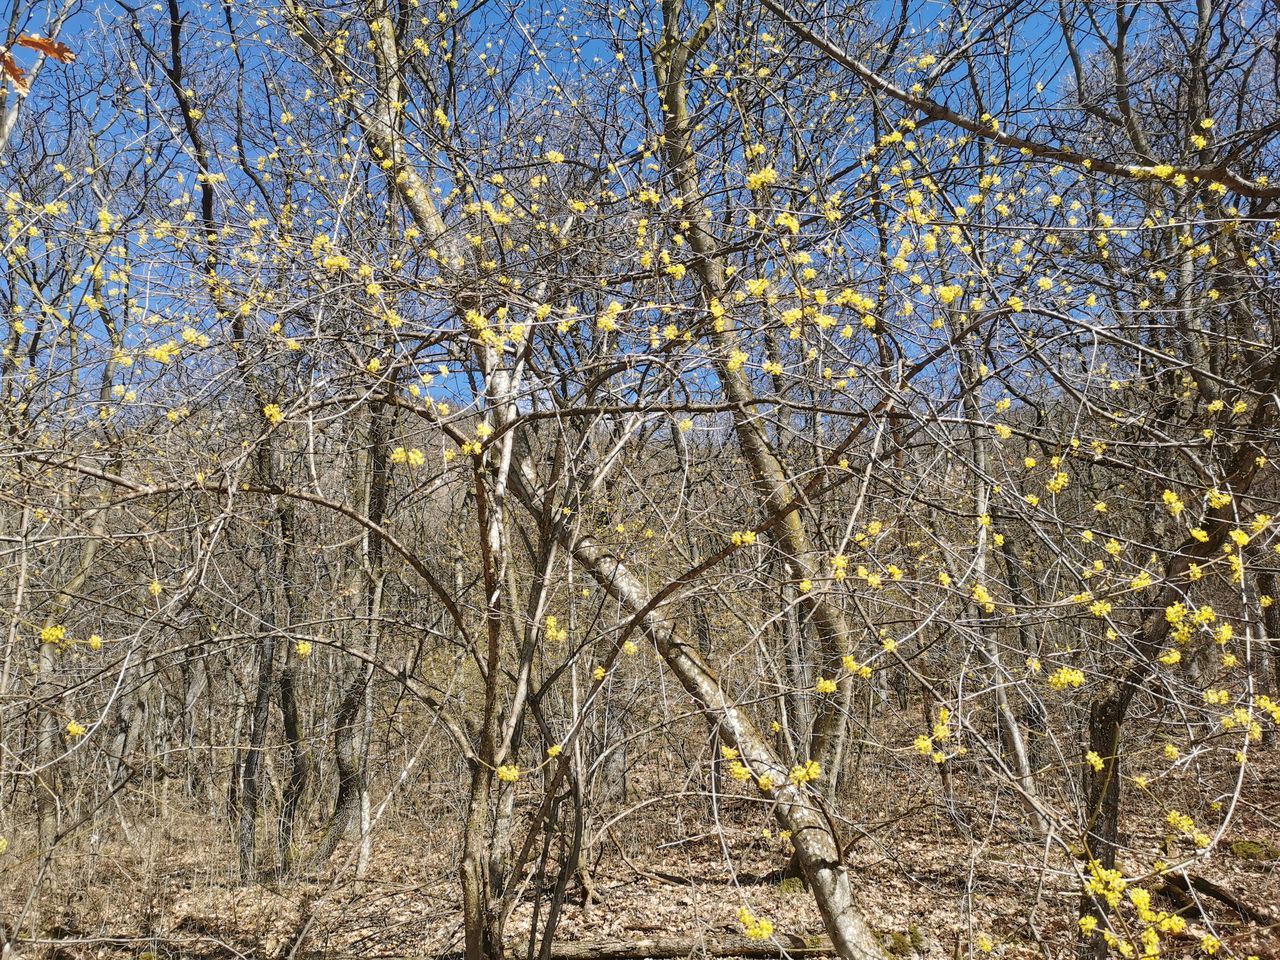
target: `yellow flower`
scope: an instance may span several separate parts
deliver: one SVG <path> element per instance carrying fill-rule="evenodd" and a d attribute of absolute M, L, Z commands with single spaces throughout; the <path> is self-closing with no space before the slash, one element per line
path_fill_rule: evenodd
<path fill-rule="evenodd" d="M 299 640 L 295 646 L 295 650 L 298 656 L 304 659 L 310 655 L 313 649 L 313 646 L 311 642 L 304 640 Z"/>
<path fill-rule="evenodd" d="M 1081 670 L 1068 667 L 1061 667 L 1049 676 L 1048 683 L 1055 690 L 1064 690 L 1068 687 L 1079 688 L 1085 681 L 1085 676 Z"/>
<path fill-rule="evenodd" d="M 87 734 L 87 727 L 74 720 L 72 720 L 67 723 L 66 730 L 67 734 L 72 737 L 79 737 Z"/>
<path fill-rule="evenodd" d="M 769 920 L 758 918 L 749 910 L 743 906 L 738 912 L 738 918 L 743 927 L 745 935 L 751 940 L 767 940 L 773 935 L 774 929 L 773 925 Z"/>
<path fill-rule="evenodd" d="M 520 768 L 516 765 L 502 765 L 497 768 L 497 775 L 499 780 L 505 782 L 514 782 L 519 779 L 520 773 Z"/>
<path fill-rule="evenodd" d="M 789 778 L 791 783 L 801 785 L 815 781 L 821 777 L 821 767 L 816 761 L 810 760 L 805 763 L 793 766 Z"/>
<path fill-rule="evenodd" d="M 846 578 L 847 572 L 848 560 L 847 556 L 840 554 L 833 556 L 831 561 L 832 565 L 833 577 L 838 581 L 842 581 Z"/>
<path fill-rule="evenodd" d="M 597 327 L 603 332 L 611 332 L 618 329 L 617 318 L 621 315 L 623 308 L 616 300 L 611 302 L 601 314 L 597 317 Z"/>
<path fill-rule="evenodd" d="M 1096 860 L 1090 862 L 1089 868 L 1091 876 L 1086 885 L 1086 890 L 1090 893 L 1103 898 L 1112 908 L 1119 904 L 1121 896 L 1127 884 L 1119 870 L 1105 868 Z"/>
<path fill-rule="evenodd" d="M 793 214 L 789 212 L 785 212 L 775 217 L 775 224 L 787 230 L 794 235 L 798 233 L 800 228 L 800 223 L 797 217 Z"/>
<path fill-rule="evenodd" d="M 762 189 L 777 182 L 778 175 L 775 169 L 771 166 L 767 166 L 748 175 L 747 180 L 747 188 L 752 191 L 757 191 Z"/>

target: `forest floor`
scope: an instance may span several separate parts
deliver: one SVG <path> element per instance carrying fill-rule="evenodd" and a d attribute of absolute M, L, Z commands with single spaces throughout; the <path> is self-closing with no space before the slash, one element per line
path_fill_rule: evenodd
<path fill-rule="evenodd" d="M 42 887 L 38 934 L 18 945 L 16 956 L 160 960 L 170 957 L 269 960 L 436 957 L 462 951 L 454 855 L 457 827 L 405 815 L 379 829 L 366 879 L 353 880 L 354 848 L 338 851 L 327 876 L 242 886 L 230 877 L 233 849 L 208 818 L 172 815 L 84 839 L 60 859 Z M 956 830 L 928 790 L 915 797 L 861 798 L 863 835 L 852 844 L 850 859 L 868 918 L 894 957 L 948 958 L 981 956 L 1066 958 L 1072 956 L 1079 885 L 1071 860 L 1018 833 L 1013 799 L 984 812 L 970 811 L 968 831 Z M 766 808 L 745 797 L 725 796 L 712 816 L 707 804 L 653 804 L 598 838 L 589 857 L 600 901 L 586 905 L 572 887 L 556 935 L 556 943 L 682 937 L 697 945 L 742 935 L 737 910 L 745 906 L 793 943 L 822 934 L 822 926 L 809 894 L 794 882 L 778 882 L 789 849 L 770 824 Z M 1222 943 L 1218 957 L 1280 957 L 1280 746 L 1257 751 L 1246 776 L 1245 793 L 1214 852 L 1189 868 L 1269 919 L 1246 920 L 1220 902 L 1205 898 L 1207 917 L 1189 914 L 1186 933 L 1163 938 L 1163 956 L 1201 956 L 1201 937 L 1211 930 Z M 1170 783 L 1164 783 L 1164 807 L 1130 791 L 1125 875 L 1138 876 L 1163 854 Z M 21 907 L 24 871 L 10 853 L 8 867 L 0 860 L 0 894 L 9 921 Z M 507 931 L 523 959 L 533 906 L 527 899 L 518 906 Z M 1156 896 L 1153 907 L 1172 911 L 1173 903 Z M 1155 890 L 1159 881 L 1149 877 L 1134 883 Z"/>

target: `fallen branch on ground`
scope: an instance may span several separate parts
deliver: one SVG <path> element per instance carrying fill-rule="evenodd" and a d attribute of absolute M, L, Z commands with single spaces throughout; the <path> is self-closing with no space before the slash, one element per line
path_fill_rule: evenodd
<path fill-rule="evenodd" d="M 699 937 L 663 937 L 629 940 L 609 940 L 555 943 L 550 951 L 553 960 L 662 960 L 695 956 L 716 957 L 739 957 L 757 960 L 787 956 L 833 956 L 834 952 L 826 936 L 802 937 L 795 935 L 778 935 L 763 941 L 737 936 L 724 935 L 713 938 Z M 527 949 L 516 949 L 511 956 L 527 956 Z"/>

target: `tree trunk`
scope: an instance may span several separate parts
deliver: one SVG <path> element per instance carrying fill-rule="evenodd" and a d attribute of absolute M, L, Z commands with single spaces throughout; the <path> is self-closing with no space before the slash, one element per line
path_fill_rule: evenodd
<path fill-rule="evenodd" d="M 1271 696 L 1280 698 L 1280 596 L 1276 596 L 1276 581 L 1275 572 L 1269 568 L 1265 568 L 1258 574 L 1258 594 L 1271 598 L 1269 605 L 1263 608 L 1262 622 L 1266 635 L 1260 640 L 1269 655 L 1272 677 L 1262 677 L 1262 684 L 1271 683 Z"/>
<path fill-rule="evenodd" d="M 277 847 L 282 871 L 288 873 L 297 862 L 297 850 L 295 840 L 299 810 L 308 783 L 310 759 L 308 749 L 302 736 L 297 696 L 297 663 L 294 651 L 288 649 L 278 682 L 284 739 L 289 751 L 289 772 L 283 792 L 279 821 Z"/>
<path fill-rule="evenodd" d="M 1114 869 L 1118 842 L 1121 794 L 1121 737 L 1123 721 L 1134 689 L 1126 680 L 1119 690 L 1106 692 L 1091 704 L 1089 720 L 1089 746 L 1104 761 L 1101 771 L 1085 764 L 1086 836 L 1086 860 L 1104 869 Z M 1081 960 L 1106 960 L 1109 951 L 1102 932 L 1106 928 L 1108 908 L 1106 902 L 1086 892 L 1082 894 L 1079 913 L 1081 917 L 1092 916 L 1099 922 L 1093 935 L 1081 938 L 1079 953 Z"/>
<path fill-rule="evenodd" d="M 767 793 L 780 826 L 790 831 L 798 860 L 818 907 L 835 954 L 845 960 L 883 960 L 885 954 L 855 900 L 849 869 L 843 862 L 843 848 L 819 793 L 806 785 L 791 782 L 787 766 L 778 758 L 767 740 L 723 688 L 692 644 L 673 630 L 669 622 L 650 610 L 641 618 L 640 625 L 683 687 L 702 707 L 706 721 L 714 727 L 725 744 L 735 748 L 759 785 L 762 776 L 773 782 Z M 608 593 L 637 615 L 646 608 L 649 598 L 646 589 L 608 549 L 588 536 L 574 540 L 567 528 L 559 527 L 566 547 Z"/>
<path fill-rule="evenodd" d="M 334 738 L 335 756 L 339 782 L 334 810 L 322 832 L 320 840 L 307 859 L 308 867 L 322 864 L 330 858 L 350 826 L 358 821 L 361 794 L 363 787 L 359 740 L 359 720 L 364 700 L 364 690 L 369 677 L 365 666 L 361 663 L 344 691 L 335 720 Z"/>
<path fill-rule="evenodd" d="M 481 763 L 473 763 L 472 768 L 460 874 L 462 890 L 465 954 L 466 960 L 502 960 L 501 933 L 495 930 L 492 890 L 489 875 L 490 829 L 490 804 L 493 779 L 493 772 Z"/>
<path fill-rule="evenodd" d="M 663 41 L 653 52 L 653 65 L 663 104 L 665 157 L 690 224 L 687 236 L 708 308 L 726 298 L 726 271 L 721 247 L 711 231 L 712 217 L 706 207 L 691 136 L 694 125 L 689 114 L 685 73 L 691 53 L 688 40 L 681 36 L 679 3 L 663 6 Z M 826 677 L 838 678 L 839 696 L 823 698 L 817 705 L 808 752 L 827 772 L 826 790 L 833 798 L 838 789 L 853 681 L 841 669 L 841 657 L 851 649 L 847 624 L 833 594 L 816 586 L 797 598 L 800 625 L 812 633 L 817 670 Z M 731 316 L 714 317 L 712 338 L 717 377 L 730 404 L 737 439 L 752 474 L 762 513 L 773 513 L 793 503 L 798 492 L 757 416 L 753 415 L 755 395 L 742 370 L 729 368 L 728 359 L 742 344 Z M 789 578 L 795 582 L 819 580 L 816 555 L 801 511 L 792 509 L 768 535 L 784 558 Z M 699 29 L 713 30 L 721 8 L 713 6 Z"/>
<path fill-rule="evenodd" d="M 309 778 L 311 756 L 303 734 L 298 699 L 298 657 L 295 647 L 291 644 L 286 647 L 283 664 L 278 679 L 278 692 L 284 740 L 288 751 L 289 769 L 283 791 L 278 821 L 277 849 L 281 873 L 288 874 L 296 864 L 298 853 L 295 841 L 299 811 Z M 279 554 L 279 578 L 287 618 L 286 627 L 291 629 L 297 621 L 295 573 L 294 508 L 288 501 L 282 501 L 277 516 L 281 542 Z"/>
<path fill-rule="evenodd" d="M 258 665 L 257 685 L 254 704 L 250 719 L 249 742 L 243 758 L 238 799 L 237 830 L 240 872 L 243 880 L 252 879 L 256 874 L 256 828 L 261 787 L 260 774 L 269 715 L 274 663 L 275 637 L 270 632 L 259 637 L 256 646 Z"/>

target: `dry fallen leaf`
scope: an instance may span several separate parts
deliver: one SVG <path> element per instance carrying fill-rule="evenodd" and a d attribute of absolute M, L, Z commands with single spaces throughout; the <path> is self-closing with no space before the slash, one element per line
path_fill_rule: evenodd
<path fill-rule="evenodd" d="M 19 93 L 25 96 L 29 91 L 29 79 L 18 65 L 10 52 L 6 50 L 0 60 L 0 69 L 11 79 Z"/>
<path fill-rule="evenodd" d="M 21 34 L 13 41 L 17 45 L 24 46 L 65 64 L 73 63 L 77 56 L 67 45 L 55 40 L 44 38 L 31 34 Z"/>
<path fill-rule="evenodd" d="M 65 64 L 72 64 L 77 56 L 65 43 L 31 34 L 20 34 L 0 54 L 0 71 L 12 81 L 18 93 L 25 96 L 30 92 L 30 78 L 14 57 L 12 52 L 13 46 L 21 46 L 32 50 Z"/>

